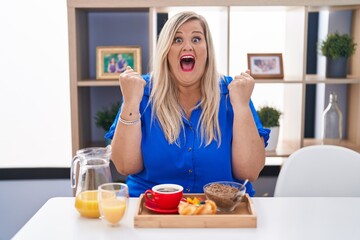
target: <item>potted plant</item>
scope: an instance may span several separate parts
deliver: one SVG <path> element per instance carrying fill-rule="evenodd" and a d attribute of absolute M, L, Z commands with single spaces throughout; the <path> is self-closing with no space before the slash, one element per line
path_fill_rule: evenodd
<path fill-rule="evenodd" d="M 113 103 L 110 107 L 103 107 L 102 110 L 100 110 L 96 112 L 95 121 L 95 125 L 99 128 L 103 129 L 105 132 L 109 130 L 111 126 L 115 119 L 120 107 L 120 102 L 115 102 L 117 103 Z"/>
<path fill-rule="evenodd" d="M 340 35 L 339 33 L 331 33 L 333 34 L 328 34 L 326 39 L 321 43 L 321 52 L 326 58 L 326 77 L 333 78 L 342 78 L 346 77 L 347 73 L 347 66 L 348 58 L 355 53 L 356 47 L 356 43 L 354 43 L 352 37 L 347 34 Z"/>
<path fill-rule="evenodd" d="M 271 130 L 269 139 L 268 144 L 266 148 L 267 151 L 273 151 L 276 149 L 278 141 L 279 135 L 279 129 L 280 125 L 279 120 L 282 113 L 277 109 L 273 107 L 267 106 L 263 106 L 262 108 L 261 106 L 257 112 L 260 119 L 260 120 L 265 128 L 269 128 Z"/>

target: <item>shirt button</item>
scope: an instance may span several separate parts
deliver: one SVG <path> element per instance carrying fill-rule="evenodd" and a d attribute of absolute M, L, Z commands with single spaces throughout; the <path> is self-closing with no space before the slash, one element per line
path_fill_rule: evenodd
<path fill-rule="evenodd" d="M 190 130 L 193 130 L 192 126 L 189 126 Z"/>
<path fill-rule="evenodd" d="M 190 146 L 188 149 L 189 152 L 193 150 L 192 149 Z"/>
<path fill-rule="evenodd" d="M 192 173 L 192 169 L 189 169 L 188 172 L 191 173 Z"/>
<path fill-rule="evenodd" d="M 188 188 L 185 190 L 188 192 L 190 192 L 190 189 Z"/>

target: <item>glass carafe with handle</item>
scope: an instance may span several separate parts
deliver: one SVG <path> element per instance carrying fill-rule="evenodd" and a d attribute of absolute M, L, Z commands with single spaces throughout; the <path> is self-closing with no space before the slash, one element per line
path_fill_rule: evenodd
<path fill-rule="evenodd" d="M 329 99 L 329 103 L 323 113 L 323 124 L 322 139 L 324 144 L 332 144 L 336 145 L 340 143 L 340 141 L 342 138 L 342 113 L 338 107 L 338 103 L 337 96 L 335 92 L 330 92 Z"/>
<path fill-rule="evenodd" d="M 90 218 L 98 218 L 100 215 L 98 205 L 98 187 L 102 184 L 112 182 L 112 178 L 110 168 L 110 163 L 111 147 L 109 144 L 106 148 L 99 147 L 87 148 L 78 150 L 75 157 L 73 159 L 71 167 L 71 187 L 76 189 L 75 207 L 82 216 Z M 78 176 L 76 181 L 76 175 Z"/>

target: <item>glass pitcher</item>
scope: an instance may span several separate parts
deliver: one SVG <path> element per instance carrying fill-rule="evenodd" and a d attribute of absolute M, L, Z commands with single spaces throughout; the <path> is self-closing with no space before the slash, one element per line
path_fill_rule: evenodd
<path fill-rule="evenodd" d="M 71 168 L 71 187 L 76 189 L 75 207 L 83 217 L 96 218 L 100 216 L 98 207 L 97 190 L 100 184 L 112 182 L 112 178 L 109 163 L 110 165 L 111 146 L 109 145 L 105 148 L 97 147 L 81 149 L 76 152 L 76 156 L 73 158 Z M 76 182 L 76 176 L 78 173 L 78 179 Z"/>

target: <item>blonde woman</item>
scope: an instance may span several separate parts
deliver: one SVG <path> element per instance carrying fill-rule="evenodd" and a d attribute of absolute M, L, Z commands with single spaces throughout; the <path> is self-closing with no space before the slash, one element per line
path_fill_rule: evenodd
<path fill-rule="evenodd" d="M 168 20 L 159 36 L 153 72 L 142 76 L 129 67 L 118 77 L 123 97 L 122 105 L 112 127 L 105 137 L 112 138 L 112 160 L 120 173 L 128 176 L 127 181 L 131 196 L 137 196 L 157 184 L 174 183 L 184 186 L 184 193 L 201 193 L 205 184 L 214 181 L 236 181 L 241 182 L 245 179 L 256 180 L 264 165 L 265 157 L 265 148 L 270 131 L 263 128 L 250 99 L 254 86 L 254 81 L 248 70 L 234 77 L 221 76 L 217 73 L 212 39 L 206 20 L 201 16 L 193 12 L 182 12 Z M 247 191 L 252 197 L 255 193 L 249 181 Z"/>

